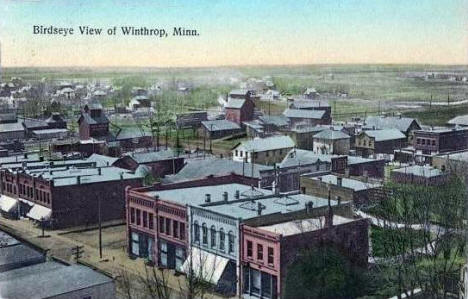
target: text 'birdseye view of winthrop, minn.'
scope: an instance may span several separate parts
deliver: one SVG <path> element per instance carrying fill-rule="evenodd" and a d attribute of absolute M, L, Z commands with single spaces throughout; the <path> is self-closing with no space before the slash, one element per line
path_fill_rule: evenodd
<path fill-rule="evenodd" d="M 418 0 L 414 2 L 358 0 L 328 1 L 300 0 L 289 3 L 276 0 L 255 2 L 203 1 L 143 1 L 136 3 L 118 0 L 87 1 L 0 1 L 0 299 L 152 299 L 226 299 L 455 298 L 468 299 L 468 191 L 468 44 L 462 45 L 466 33 L 461 1 Z"/>

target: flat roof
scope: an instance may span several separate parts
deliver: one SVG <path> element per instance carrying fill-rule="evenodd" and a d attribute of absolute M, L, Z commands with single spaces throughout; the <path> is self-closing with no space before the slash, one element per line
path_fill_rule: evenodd
<path fill-rule="evenodd" d="M 369 183 L 363 182 L 358 180 L 346 178 L 341 178 L 342 180 L 342 187 L 352 189 L 355 191 L 361 191 L 379 187 L 380 185 L 381 184 Z M 314 180 L 321 180 L 322 182 L 334 185 L 338 185 L 338 176 L 331 174 L 312 178 Z"/>
<path fill-rule="evenodd" d="M 74 265 L 68 266 L 59 264 L 55 262 L 48 262 L 9 271 L 0 274 L 0 298 L 47 298 L 56 296 L 108 283 L 112 283 L 112 279 L 104 275 L 89 268 L 79 265 Z"/>
<path fill-rule="evenodd" d="M 427 178 L 440 176 L 445 174 L 442 171 L 436 168 L 427 165 L 423 166 L 417 165 L 412 165 L 414 166 L 409 166 L 392 170 L 392 172 L 402 173 L 415 175 L 416 176 L 426 177 Z"/>
<path fill-rule="evenodd" d="M 265 215 L 279 213 L 288 213 L 298 211 L 305 209 L 305 204 L 309 202 L 313 202 L 313 208 L 328 206 L 328 199 L 319 197 L 301 194 L 291 195 L 276 195 L 270 190 L 255 188 L 245 185 L 235 183 L 218 185 L 184 188 L 170 190 L 154 191 L 145 192 L 146 195 L 154 197 L 159 194 L 160 199 L 176 203 L 180 205 L 190 205 L 195 206 L 234 218 L 243 219 L 248 219 L 258 217 L 258 206 L 261 205 L 262 209 L 261 215 Z M 209 206 L 201 206 L 205 204 L 206 194 L 210 194 L 211 199 Z M 236 190 L 240 192 L 240 198 L 244 201 L 235 201 Z M 224 203 L 223 198 L 223 192 L 228 192 L 228 201 Z M 337 201 L 331 200 L 331 205 L 337 205 Z M 251 196 L 251 194 L 260 196 L 256 198 Z"/>
<path fill-rule="evenodd" d="M 275 233 L 285 236 L 300 234 L 307 232 L 316 231 L 324 228 L 326 216 L 320 216 L 320 217 L 298 220 L 290 221 L 267 226 L 262 226 L 258 227 L 258 228 Z M 354 221 L 354 219 L 347 218 L 337 215 L 333 215 L 333 225 L 338 225 L 348 223 Z"/>

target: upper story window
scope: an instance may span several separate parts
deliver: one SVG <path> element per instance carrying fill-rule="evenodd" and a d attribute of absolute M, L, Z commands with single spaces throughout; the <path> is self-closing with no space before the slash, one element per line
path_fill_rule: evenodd
<path fill-rule="evenodd" d="M 247 244 L 247 257 L 252 258 L 253 254 L 253 246 L 252 241 L 249 241 L 248 239 Z"/>
<path fill-rule="evenodd" d="M 171 219 L 169 218 L 165 218 L 165 224 L 166 234 L 169 235 L 171 234 Z"/>
<path fill-rule="evenodd" d="M 257 259 L 261 261 L 263 260 L 263 245 L 259 244 L 257 244 Z"/>
<path fill-rule="evenodd" d="M 159 232 L 161 233 L 165 233 L 165 218 L 160 216 L 159 217 Z"/>
<path fill-rule="evenodd" d="M 148 216 L 146 211 L 143 211 L 143 227 L 147 227 Z"/>
<path fill-rule="evenodd" d="M 153 222 L 154 218 L 153 220 L 153 214 L 151 213 L 149 213 L 149 218 L 148 216 L 149 223 L 148 221 L 149 225 L 149 228 L 152 229 L 153 229 L 154 225 Z"/>
<path fill-rule="evenodd" d="M 268 247 L 268 264 L 271 264 L 271 266 L 274 262 L 274 251 L 272 247 Z"/>
<path fill-rule="evenodd" d="M 141 225 L 141 211 L 138 209 L 136 209 L 136 223 L 137 225 Z"/>
<path fill-rule="evenodd" d="M 179 238 L 179 222 L 175 220 L 173 220 L 173 234 L 174 238 Z"/>
<path fill-rule="evenodd" d="M 225 250 L 225 234 L 223 228 L 220 228 L 219 235 L 219 249 L 223 251 Z"/>
<path fill-rule="evenodd" d="M 181 221 L 180 226 L 180 236 L 179 236 L 181 240 L 185 240 L 185 223 L 182 223 Z"/>
<path fill-rule="evenodd" d="M 194 241 L 196 242 L 200 242 L 200 229 L 199 225 L 197 221 L 195 221 L 193 226 L 194 234 Z"/>
<path fill-rule="evenodd" d="M 206 245 L 207 243 L 208 245 L 208 231 L 206 223 L 203 223 L 202 226 L 202 243 Z"/>
<path fill-rule="evenodd" d="M 131 223 L 135 223 L 135 208 L 132 207 L 130 210 L 130 221 Z"/>
<path fill-rule="evenodd" d="M 233 253 L 234 251 L 234 236 L 232 232 L 233 231 L 229 231 L 228 236 L 228 251 L 229 253 Z"/>
<path fill-rule="evenodd" d="M 216 230 L 214 224 L 212 227 L 211 225 L 210 232 L 210 236 L 211 246 L 212 248 L 216 247 Z"/>

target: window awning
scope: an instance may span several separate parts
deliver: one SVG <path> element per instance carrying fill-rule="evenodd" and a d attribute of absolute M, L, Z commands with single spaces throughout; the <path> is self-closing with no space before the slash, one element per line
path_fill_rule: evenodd
<path fill-rule="evenodd" d="M 33 206 L 36 204 L 28 200 L 22 198 L 18 198 L 18 200 L 22 202 L 31 206 Z"/>
<path fill-rule="evenodd" d="M 0 209 L 5 212 L 10 212 L 15 208 L 17 207 L 18 201 L 17 199 L 8 196 L 2 195 L 1 194 L 0 201 Z"/>
<path fill-rule="evenodd" d="M 221 277 L 229 261 L 227 258 L 217 255 L 208 252 L 195 247 L 192 247 L 191 251 L 188 256 L 181 268 L 182 272 L 187 274 L 192 271 L 192 273 L 202 280 L 209 282 L 216 285 Z"/>
<path fill-rule="evenodd" d="M 29 218 L 31 218 L 38 221 L 41 221 L 41 219 L 45 220 L 49 220 L 51 215 L 51 209 L 48 208 L 37 204 L 35 204 L 27 214 L 26 216 Z"/>

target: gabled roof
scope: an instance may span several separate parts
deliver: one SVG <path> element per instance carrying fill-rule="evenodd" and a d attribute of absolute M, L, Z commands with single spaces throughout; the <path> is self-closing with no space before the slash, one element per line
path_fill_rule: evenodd
<path fill-rule="evenodd" d="M 321 107 L 330 107 L 329 103 L 325 101 L 317 100 L 306 100 L 300 99 L 298 100 L 294 100 L 290 105 L 293 107 L 291 108 L 300 109 L 316 108 Z"/>
<path fill-rule="evenodd" d="M 145 137 L 152 136 L 151 132 L 148 129 L 136 127 L 124 127 L 119 130 L 116 135 L 115 140 L 118 141 L 126 140 L 131 139 Z"/>
<path fill-rule="evenodd" d="M 91 162 L 95 162 L 97 167 L 111 166 L 112 165 L 118 160 L 118 158 L 101 155 L 94 153 L 86 159 L 87 161 Z"/>
<path fill-rule="evenodd" d="M 397 116 L 398 117 L 388 116 L 368 116 L 365 121 L 365 126 L 369 128 L 380 129 L 397 129 L 402 132 L 406 132 L 409 129 L 413 122 L 415 122 L 417 126 L 416 129 L 420 129 L 421 128 L 418 122 L 414 118 L 410 118 Z"/>
<path fill-rule="evenodd" d="M 99 117 L 90 117 L 92 116 L 88 113 L 84 112 L 81 115 L 80 119 L 79 117 L 78 123 L 80 123 L 83 119 L 87 123 L 91 125 L 96 124 L 108 124 L 109 122 L 107 116 L 102 113 L 101 113 Z"/>
<path fill-rule="evenodd" d="M 29 119 L 29 118 L 23 120 L 23 124 L 26 129 L 30 129 L 39 128 L 48 127 L 48 123 L 44 120 L 38 119 Z"/>
<path fill-rule="evenodd" d="M 52 114 L 46 121 L 46 123 L 51 123 L 64 122 L 63 118 L 61 117 L 59 113 L 52 113 Z"/>
<path fill-rule="evenodd" d="M 280 127 L 287 126 L 288 124 L 288 118 L 283 115 L 262 115 L 264 116 L 259 116 L 259 120 L 265 124 L 276 125 L 274 126 Z"/>
<path fill-rule="evenodd" d="M 403 139 L 407 137 L 399 130 L 397 129 L 385 129 L 383 130 L 370 130 L 364 131 L 360 134 L 366 134 L 366 135 L 375 139 L 375 141 L 382 141 L 398 139 Z"/>
<path fill-rule="evenodd" d="M 336 140 L 341 139 L 346 139 L 350 138 L 350 136 L 340 131 L 337 131 L 329 129 L 326 129 L 314 135 L 313 138 L 316 139 Z"/>
<path fill-rule="evenodd" d="M 241 109 L 244 104 L 245 104 L 246 100 L 244 99 L 242 99 L 230 98 L 228 102 L 226 103 L 225 108 L 237 109 Z"/>
<path fill-rule="evenodd" d="M 216 176 L 227 175 L 234 173 L 238 175 L 243 175 L 247 177 L 260 178 L 260 171 L 273 169 L 273 167 L 259 164 L 244 163 L 228 159 L 208 158 L 210 159 L 196 160 L 189 160 L 185 166 L 175 175 L 166 177 L 165 181 L 170 182 L 175 182 L 186 181 L 200 178 L 204 178 L 210 175 Z M 252 174 L 252 167 L 253 169 L 253 177 Z"/>
<path fill-rule="evenodd" d="M 301 165 L 314 164 L 319 161 L 324 162 L 331 163 L 331 157 L 339 157 L 334 155 L 318 154 L 311 151 L 299 149 L 293 149 L 288 153 L 280 164 L 280 168 L 296 166 Z"/>
<path fill-rule="evenodd" d="M 325 114 L 325 110 L 317 110 L 297 109 L 291 109 L 287 108 L 283 113 L 283 115 L 289 118 L 295 118 L 316 119 L 322 119 Z"/>
<path fill-rule="evenodd" d="M 250 91 L 246 89 L 235 89 L 230 91 L 229 95 L 233 95 L 244 96 Z"/>
<path fill-rule="evenodd" d="M 122 157 L 128 157 L 132 159 L 139 164 L 149 163 L 154 162 L 165 160 L 169 160 L 175 158 L 177 158 L 177 154 L 171 149 L 167 149 L 167 150 L 156 151 L 146 152 L 135 152 L 129 153 Z"/>
<path fill-rule="evenodd" d="M 238 124 L 228 120 L 214 120 L 210 121 L 203 121 L 201 122 L 204 127 L 209 131 L 216 131 L 233 130 L 237 130 L 242 128 L 238 125 Z"/>
<path fill-rule="evenodd" d="M 295 146 L 294 141 L 288 136 L 271 136 L 273 137 L 261 138 L 256 138 L 252 140 L 242 142 L 242 143 L 234 148 L 241 150 L 247 151 L 260 152 L 270 150 L 282 149 L 287 148 L 291 148 Z"/>

